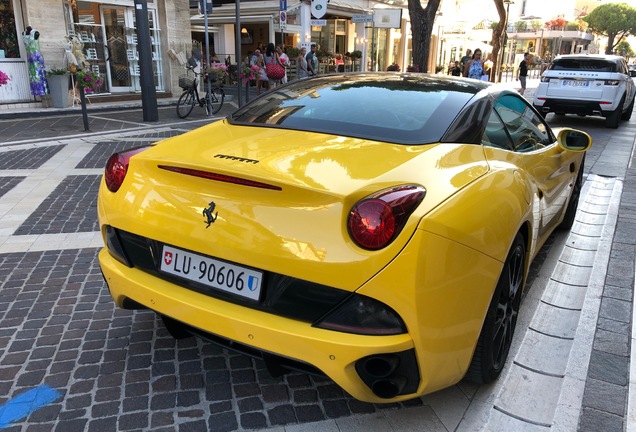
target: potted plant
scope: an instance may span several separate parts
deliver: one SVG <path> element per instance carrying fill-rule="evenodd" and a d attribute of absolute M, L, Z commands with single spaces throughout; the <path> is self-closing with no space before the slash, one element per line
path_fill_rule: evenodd
<path fill-rule="evenodd" d="M 353 50 L 355 51 L 345 53 L 345 57 L 349 58 L 351 62 L 353 67 L 353 71 L 360 71 L 361 69 L 360 60 L 362 57 L 362 51 L 358 50 Z"/>
<path fill-rule="evenodd" d="M 223 85 L 225 78 L 229 75 L 227 71 L 227 66 L 223 63 L 213 63 L 208 67 L 204 67 L 201 74 L 204 79 L 206 83 L 210 80 L 210 82 L 218 82 L 219 85 Z"/>
<path fill-rule="evenodd" d="M 78 86 L 84 89 L 85 94 L 92 94 L 100 92 L 103 81 L 99 74 L 89 69 L 83 69 L 78 71 L 76 75 L 76 79 Z"/>
<path fill-rule="evenodd" d="M 295 47 L 289 46 L 290 47 L 286 47 L 286 53 L 290 59 L 290 60 L 294 60 L 298 57 L 300 53 L 300 49 L 299 49 Z"/>
<path fill-rule="evenodd" d="M 5 73 L 2 71 L 0 71 L 0 86 L 8 84 L 9 80 L 10 82 L 10 77 Z"/>
<path fill-rule="evenodd" d="M 52 69 L 47 72 L 47 76 L 48 86 L 52 101 L 53 107 L 58 108 L 67 108 L 69 105 L 69 97 L 68 93 L 69 87 L 69 77 L 70 75 L 68 70 L 63 68 L 59 68 L 57 69 Z"/>

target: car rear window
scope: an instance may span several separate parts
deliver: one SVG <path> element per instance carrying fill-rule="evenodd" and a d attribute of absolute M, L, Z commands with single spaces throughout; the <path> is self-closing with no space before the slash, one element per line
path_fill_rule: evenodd
<path fill-rule="evenodd" d="M 275 89 L 235 112 L 229 119 L 232 124 L 261 125 L 383 141 L 401 144 L 422 144 L 438 142 L 454 119 L 471 97 L 488 84 L 478 85 L 461 80 L 440 79 L 435 77 L 415 74 L 354 74 L 350 75 L 327 76 L 296 81 L 291 84 Z"/>
<path fill-rule="evenodd" d="M 600 59 L 586 59 L 573 58 L 569 59 L 555 59 L 551 68 L 552 70 L 571 70 L 584 71 L 607 72 L 617 72 L 617 67 L 616 63 Z"/>

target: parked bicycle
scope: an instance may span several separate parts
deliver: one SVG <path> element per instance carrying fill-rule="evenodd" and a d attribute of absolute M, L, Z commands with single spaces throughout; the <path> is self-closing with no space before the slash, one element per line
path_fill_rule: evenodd
<path fill-rule="evenodd" d="M 199 82 L 192 67 L 188 66 L 186 74 L 179 76 L 179 86 L 184 90 L 177 103 L 176 109 L 178 117 L 185 118 L 191 113 L 196 103 L 201 107 L 206 107 L 206 115 L 215 114 L 221 109 L 224 102 L 225 95 L 223 89 L 215 82 L 210 83 L 210 89 L 203 98 L 199 97 L 198 86 Z M 208 84 L 204 83 L 207 91 Z"/>

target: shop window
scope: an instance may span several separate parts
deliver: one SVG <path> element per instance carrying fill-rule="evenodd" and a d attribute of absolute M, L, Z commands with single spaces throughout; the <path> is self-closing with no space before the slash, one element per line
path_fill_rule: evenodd
<path fill-rule="evenodd" d="M 0 33 L 3 37 L 0 37 L 0 58 L 20 58 L 20 53 L 18 39 L 18 34 L 16 26 L 14 10 L 12 0 L 0 0 Z"/>

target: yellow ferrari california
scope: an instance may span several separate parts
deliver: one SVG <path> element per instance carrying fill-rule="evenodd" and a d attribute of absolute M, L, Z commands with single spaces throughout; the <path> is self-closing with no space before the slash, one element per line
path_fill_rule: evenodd
<path fill-rule="evenodd" d="M 292 369 L 327 375 L 354 397 L 367 402 L 397 402 L 450 386 L 465 377 L 481 384 L 498 378 L 508 355 L 530 263 L 553 230 L 572 226 L 582 185 L 585 151 L 592 145 L 590 136 L 572 129 L 551 130 L 534 108 L 516 92 L 478 81 L 421 74 L 361 73 L 302 79 L 271 90 L 224 119 L 149 147 L 114 154 L 108 161 L 99 192 L 98 214 L 105 245 L 98 258 L 115 304 L 125 309 L 148 308 L 158 312 L 173 337 L 196 335 L 262 359 L 274 375 Z"/>

